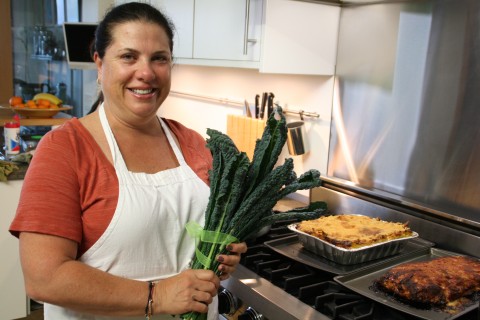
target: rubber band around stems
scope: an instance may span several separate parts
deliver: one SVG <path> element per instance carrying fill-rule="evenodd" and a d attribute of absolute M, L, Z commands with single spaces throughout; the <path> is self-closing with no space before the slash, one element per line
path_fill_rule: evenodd
<path fill-rule="evenodd" d="M 198 261 L 205 267 L 209 269 L 213 261 L 201 252 L 198 248 L 198 244 L 200 241 L 203 242 L 218 244 L 225 246 L 231 243 L 237 242 L 239 240 L 231 235 L 215 231 L 205 230 L 196 222 L 190 220 L 185 227 L 187 232 L 191 237 L 195 239 L 196 248 L 195 251 L 195 255 Z"/>

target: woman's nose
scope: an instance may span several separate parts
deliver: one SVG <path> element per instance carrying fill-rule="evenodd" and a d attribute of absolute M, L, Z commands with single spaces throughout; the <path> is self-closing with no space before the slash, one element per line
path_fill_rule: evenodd
<path fill-rule="evenodd" d="M 155 71 L 149 61 L 144 61 L 139 64 L 139 68 L 137 72 L 138 74 L 139 79 L 140 79 L 146 82 L 154 80 L 156 77 Z"/>

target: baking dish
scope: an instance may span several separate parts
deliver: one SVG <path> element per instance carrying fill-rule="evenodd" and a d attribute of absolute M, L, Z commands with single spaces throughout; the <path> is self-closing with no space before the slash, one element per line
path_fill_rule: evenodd
<path fill-rule="evenodd" d="M 297 224 L 291 224 L 287 227 L 296 233 L 304 248 L 318 255 L 340 264 L 347 265 L 357 264 L 378 259 L 396 254 L 402 251 L 406 242 L 410 239 L 416 238 L 420 235 L 413 231 L 411 236 L 390 240 L 359 248 L 349 249 L 341 248 L 297 229 Z"/>

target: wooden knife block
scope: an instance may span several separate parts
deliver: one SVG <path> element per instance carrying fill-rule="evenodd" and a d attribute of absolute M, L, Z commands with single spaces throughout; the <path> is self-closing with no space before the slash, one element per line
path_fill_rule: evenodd
<path fill-rule="evenodd" d="M 238 115 L 227 115 L 227 135 L 232 139 L 239 150 L 245 152 L 251 161 L 253 159 L 253 155 L 257 139 L 260 139 L 263 133 L 266 124 L 266 120 L 256 119 Z"/>

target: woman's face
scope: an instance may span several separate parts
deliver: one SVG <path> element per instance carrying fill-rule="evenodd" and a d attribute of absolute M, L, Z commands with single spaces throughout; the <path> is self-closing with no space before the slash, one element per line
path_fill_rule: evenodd
<path fill-rule="evenodd" d="M 113 113 L 125 121 L 140 121 L 146 118 L 152 117 L 169 94 L 171 81 L 172 58 L 167 35 L 163 28 L 156 24 L 135 21 L 116 25 L 112 31 L 112 42 L 105 52 L 105 56 L 102 60 L 95 53 L 95 61 L 97 65 L 99 79 L 101 83 L 106 106 Z"/>

